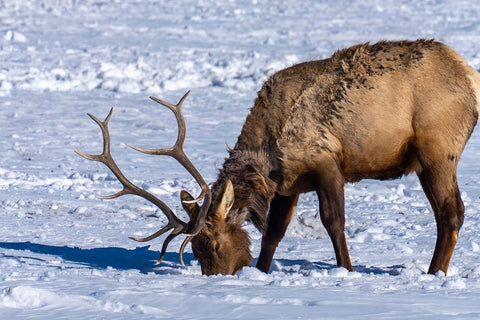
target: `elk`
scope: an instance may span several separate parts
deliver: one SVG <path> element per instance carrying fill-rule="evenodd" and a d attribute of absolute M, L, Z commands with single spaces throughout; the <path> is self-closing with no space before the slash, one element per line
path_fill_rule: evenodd
<path fill-rule="evenodd" d="M 245 266 L 252 265 L 249 234 L 242 228 L 243 221 L 250 220 L 262 234 L 261 249 L 256 268 L 268 273 L 277 246 L 283 237 L 295 210 L 299 194 L 314 191 L 318 195 L 321 220 L 332 242 L 338 266 L 353 270 L 345 237 L 344 184 L 365 179 L 393 179 L 415 172 L 432 207 L 437 225 L 437 240 L 428 273 L 446 272 L 464 219 L 464 207 L 457 183 L 456 170 L 462 151 L 476 124 L 480 105 L 480 75 L 451 48 L 437 41 L 420 39 L 415 41 L 383 41 L 373 44 L 367 43 L 340 50 L 327 59 L 301 63 L 276 72 L 263 84 L 234 147 L 229 152 L 215 182 L 209 187 L 182 150 L 186 129 L 181 107 L 188 93 L 176 105 L 151 97 L 174 112 L 178 123 L 178 138 L 173 148 L 165 149 L 132 148 L 148 154 L 173 156 L 188 170 L 200 185 L 201 193 L 196 199 L 186 191 L 181 191 L 181 201 L 190 218 L 189 222 L 182 221 L 161 200 L 130 182 L 122 173 L 111 156 L 108 124 L 112 111 L 103 122 L 90 115 L 103 131 L 104 149 L 102 155 L 79 154 L 90 160 L 100 161 L 107 165 L 123 185 L 123 190 L 107 198 L 113 198 L 126 194 L 135 194 L 156 204 L 168 217 L 168 225 L 146 238 L 131 238 L 137 241 L 149 241 L 172 229 L 165 240 L 158 263 L 162 261 L 169 243 L 175 237 L 183 233 L 186 237 L 180 248 L 180 261 L 186 244 L 191 241 L 194 255 L 200 263 L 203 274 L 235 274 Z"/>

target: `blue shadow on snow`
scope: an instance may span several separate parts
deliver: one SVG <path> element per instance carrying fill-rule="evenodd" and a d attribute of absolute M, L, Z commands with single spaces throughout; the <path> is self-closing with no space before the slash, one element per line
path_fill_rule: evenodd
<path fill-rule="evenodd" d="M 157 251 L 148 250 L 150 246 L 139 247 L 130 250 L 122 248 L 114 247 L 84 249 L 76 247 L 43 245 L 30 242 L 0 242 L 0 248 L 18 250 L 26 250 L 34 253 L 52 255 L 57 256 L 65 260 L 86 265 L 90 267 L 104 269 L 110 267 L 119 270 L 129 270 L 133 269 L 138 270 L 143 273 L 153 272 L 158 273 L 172 273 L 176 269 L 182 268 L 179 262 L 179 255 L 175 252 L 167 252 L 165 256 L 164 261 L 160 267 L 153 266 L 161 254 Z M 297 266 L 304 270 L 329 270 L 337 268 L 336 264 L 331 264 L 323 262 L 312 262 L 307 260 L 297 259 L 274 259 L 270 271 L 278 271 L 290 273 L 294 273 L 298 272 Z M 361 273 L 374 274 L 387 274 L 393 276 L 399 275 L 404 266 L 397 265 L 388 267 L 377 267 L 357 265 L 354 270 Z M 189 253 L 184 253 L 185 264 L 189 264 L 194 258 L 193 254 Z M 168 270 L 161 270 L 162 265 L 168 267 Z M 256 265 L 257 259 L 254 259 L 253 265 Z M 27 257 L 31 259 L 39 259 L 34 257 Z"/>
<path fill-rule="evenodd" d="M 313 262 L 308 260 L 300 259 L 274 259 L 271 267 L 269 272 L 275 271 L 279 271 L 289 273 L 296 273 L 298 269 L 303 270 L 330 270 L 338 268 L 336 264 L 327 263 L 323 262 Z M 397 276 L 401 274 L 401 270 L 406 268 L 401 265 L 396 265 L 385 267 L 379 267 L 360 265 L 354 265 L 353 268 L 355 272 L 366 274 L 372 274 L 379 275 L 383 274 L 393 276 Z"/>
<path fill-rule="evenodd" d="M 125 270 L 136 269 L 143 273 L 152 272 L 163 273 L 153 267 L 160 255 L 158 251 L 149 250 L 149 246 L 140 247 L 130 250 L 122 248 L 114 247 L 84 249 L 76 247 L 43 245 L 30 242 L 0 242 L 0 248 L 18 250 L 25 250 L 30 252 L 57 256 L 65 260 L 86 265 L 93 268 L 99 268 L 103 269 L 109 267 L 120 270 Z M 177 269 L 181 267 L 178 253 L 167 252 L 164 259 L 164 264 L 168 266 L 171 274 L 172 269 Z M 194 259 L 193 254 L 185 253 L 184 258 L 186 265 Z"/>

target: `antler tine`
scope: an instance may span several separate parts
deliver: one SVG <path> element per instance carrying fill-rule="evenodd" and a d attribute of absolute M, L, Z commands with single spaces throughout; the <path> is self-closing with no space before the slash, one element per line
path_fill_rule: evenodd
<path fill-rule="evenodd" d="M 183 242 L 180 248 L 179 254 L 180 258 L 180 261 L 183 266 L 185 266 L 184 260 L 183 257 L 184 250 L 187 244 L 192 240 L 194 236 L 187 236 Z"/>
<path fill-rule="evenodd" d="M 111 108 L 107 116 L 103 122 L 96 117 L 89 113 L 87 113 L 88 116 L 98 124 L 102 131 L 104 142 L 103 150 L 102 154 L 96 155 L 89 154 L 76 150 L 74 150 L 74 152 L 87 159 L 93 161 L 97 161 L 102 162 L 105 158 L 106 155 L 110 154 L 109 145 L 110 147 L 110 138 L 108 128 L 108 123 L 113 113 L 113 108 Z"/>
<path fill-rule="evenodd" d="M 143 238 L 129 237 L 129 238 L 138 242 L 146 242 L 154 239 L 166 232 L 170 230 L 172 228 L 169 226 L 167 226 L 149 236 Z M 167 249 L 168 244 L 175 236 L 180 235 L 173 232 L 172 233 L 164 242 L 161 253 L 160 257 L 155 264 L 156 265 L 160 264 L 162 261 L 166 252 L 166 247 Z M 179 254 L 181 265 L 185 266 L 184 260 L 183 257 L 184 250 L 186 246 L 193 238 L 193 236 L 187 236 L 183 242 L 180 248 Z"/>
<path fill-rule="evenodd" d="M 152 240 L 169 231 L 172 227 L 173 226 L 168 225 L 167 226 L 148 236 L 143 238 L 131 237 L 129 237 L 129 238 L 138 242 L 146 242 Z"/>
<path fill-rule="evenodd" d="M 211 202 L 211 192 L 207 184 L 202 176 L 184 152 L 183 147 L 186 135 L 186 126 L 185 121 L 181 107 L 184 101 L 191 91 L 187 91 L 185 95 L 180 100 L 176 105 L 167 102 L 152 96 L 150 98 L 154 101 L 170 109 L 174 114 L 177 122 L 178 130 L 178 134 L 176 142 L 171 148 L 157 149 L 152 149 L 142 148 L 131 145 L 128 146 L 140 152 L 152 155 L 167 155 L 172 157 L 178 161 L 195 179 L 201 188 L 201 192 L 198 197 L 188 202 L 189 203 L 199 203 L 203 198 L 203 203 L 197 220 L 192 229 L 186 232 L 186 236 L 192 236 L 198 234 L 202 229 L 205 224 L 207 212 Z"/>
<path fill-rule="evenodd" d="M 166 250 L 170 241 L 181 233 L 175 233 L 175 229 L 171 234 L 168 235 L 164 242 L 162 246 L 162 251 L 161 249 L 160 257 L 155 264 L 156 265 L 160 264 L 163 260 L 164 257 L 166 253 Z M 185 266 L 182 255 L 181 257 L 180 255 L 181 264 L 184 266 Z"/>
<path fill-rule="evenodd" d="M 133 240 L 140 241 L 147 241 L 155 238 L 172 229 L 172 231 L 164 242 L 160 262 L 163 257 L 169 242 L 175 237 L 187 230 L 187 223 L 178 218 L 168 206 L 154 195 L 132 183 L 121 171 L 111 155 L 110 146 L 110 138 L 108 124 L 113 112 L 113 107 L 103 122 L 91 114 L 87 114 L 100 126 L 103 138 L 103 152 L 98 155 L 93 155 L 75 150 L 76 153 L 89 160 L 101 162 L 107 166 L 123 186 L 122 190 L 110 196 L 100 197 L 106 199 L 113 199 L 126 194 L 133 194 L 141 197 L 149 201 L 158 207 L 168 217 L 168 223 L 165 227 L 148 237 L 144 238 L 132 238 Z"/>
<path fill-rule="evenodd" d="M 179 101 L 176 105 L 174 105 L 168 102 L 153 96 L 149 96 L 149 98 L 158 103 L 163 105 L 167 107 L 174 112 L 175 112 L 176 109 L 181 108 L 182 105 L 184 101 L 188 96 L 190 94 L 191 90 L 188 90 L 184 95 Z"/>

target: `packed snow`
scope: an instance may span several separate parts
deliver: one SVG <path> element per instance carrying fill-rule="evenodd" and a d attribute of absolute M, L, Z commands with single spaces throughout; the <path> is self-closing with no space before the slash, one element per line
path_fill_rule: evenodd
<path fill-rule="evenodd" d="M 112 194 L 121 187 L 105 166 L 85 160 L 74 153 L 74 149 L 97 154 L 101 149 L 100 129 L 86 116 L 87 111 L 103 119 L 113 105 L 115 111 L 111 120 L 112 151 L 123 171 L 136 183 L 159 196 L 185 219 L 178 200 L 181 188 L 198 194 L 198 186 L 174 160 L 144 155 L 128 148 L 125 142 L 145 147 L 168 147 L 174 142 L 177 130 L 172 113 L 147 98 L 151 94 L 174 103 L 188 90 L 193 90 L 183 106 L 188 128 L 185 150 L 208 181 L 213 182 L 229 146 L 233 146 L 262 83 L 272 72 L 300 61 L 327 58 L 337 49 L 358 43 L 386 39 L 434 38 L 453 46 L 475 69 L 480 70 L 480 6 L 470 0 L 304 1 L 198 1 L 0 0 L 0 250 L 0 314 L 2 319 L 422 319 L 480 319 L 480 165 L 480 132 L 475 131 L 459 164 L 459 184 L 466 207 L 466 217 L 448 274 L 426 275 L 434 247 L 436 232 L 433 214 L 415 176 L 384 182 L 370 180 L 346 186 L 347 239 L 355 272 L 336 267 L 333 249 L 318 216 L 318 202 L 314 194 L 303 194 L 295 217 L 277 251 L 269 275 L 252 268 L 245 268 L 236 276 L 203 276 L 189 246 L 185 252 L 186 267 L 180 266 L 178 251 L 182 238 L 171 242 L 164 263 L 154 266 L 164 238 L 140 245 L 127 237 L 149 235 L 163 226 L 167 220 L 160 211 L 144 200 L 130 195 L 114 200 L 100 200 L 96 196 Z M 248 223 L 254 257 L 259 254 L 261 235 Z"/>

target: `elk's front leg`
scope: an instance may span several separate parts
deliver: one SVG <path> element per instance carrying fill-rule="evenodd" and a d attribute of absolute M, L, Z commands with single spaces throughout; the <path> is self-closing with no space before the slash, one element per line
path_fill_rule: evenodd
<path fill-rule="evenodd" d="M 272 200 L 270 206 L 267 229 L 262 239 L 261 251 L 257 263 L 257 268 L 264 272 L 268 272 L 270 268 L 274 253 L 279 243 L 283 237 L 295 210 L 298 199 L 298 195 L 287 197 L 276 194 Z"/>
<path fill-rule="evenodd" d="M 343 267 L 350 271 L 353 271 L 352 265 L 350 259 L 344 231 L 345 223 L 345 216 L 344 209 L 345 205 L 344 194 L 344 179 L 340 172 L 334 170 L 327 173 L 321 177 L 317 194 L 319 199 L 321 220 L 331 239 L 334 249 L 338 266 Z"/>

